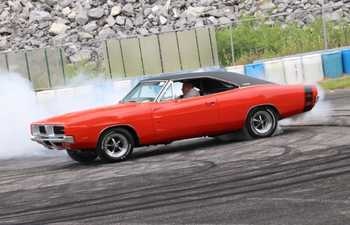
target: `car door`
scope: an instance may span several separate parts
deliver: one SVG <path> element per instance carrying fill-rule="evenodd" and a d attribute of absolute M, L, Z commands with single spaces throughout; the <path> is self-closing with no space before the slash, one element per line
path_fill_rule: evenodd
<path fill-rule="evenodd" d="M 239 129 L 243 127 L 247 113 L 246 115 L 248 109 L 251 104 L 251 97 L 249 93 L 242 91 L 238 88 L 224 93 L 219 94 L 217 98 L 218 102 L 218 107 L 219 115 L 218 124 L 222 129 L 223 131 L 227 131 Z"/>
<path fill-rule="evenodd" d="M 187 138 L 204 135 L 210 133 L 215 127 L 218 120 L 218 116 L 217 101 L 215 96 L 199 96 L 182 99 L 174 99 L 174 88 L 173 83 L 171 83 L 157 104 L 154 104 L 152 109 L 155 132 L 159 140 L 170 140 Z"/>

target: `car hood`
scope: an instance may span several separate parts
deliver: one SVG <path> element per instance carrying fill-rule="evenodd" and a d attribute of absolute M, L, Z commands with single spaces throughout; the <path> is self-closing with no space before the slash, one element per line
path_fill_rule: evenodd
<path fill-rule="evenodd" d="M 108 106 L 101 107 L 85 110 L 68 113 L 48 118 L 38 121 L 37 121 L 32 124 L 38 124 L 61 125 L 68 125 L 79 124 L 79 123 L 88 121 L 93 119 L 100 118 L 112 117 L 115 119 L 119 114 L 120 113 L 127 112 L 134 109 L 135 108 L 137 104 L 135 103 L 122 103 L 124 104 L 119 104 Z"/>

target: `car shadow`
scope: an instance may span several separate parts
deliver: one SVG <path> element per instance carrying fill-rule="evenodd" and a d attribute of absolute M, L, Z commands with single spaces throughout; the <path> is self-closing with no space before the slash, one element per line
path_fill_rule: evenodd
<path fill-rule="evenodd" d="M 241 143 L 248 143 L 252 141 L 237 140 L 229 141 L 221 141 L 211 137 L 203 137 L 201 138 L 197 138 L 178 141 L 172 143 L 167 145 L 160 145 L 150 146 L 135 148 L 133 153 L 130 157 L 126 162 L 135 161 L 145 158 L 164 155 L 178 153 L 183 153 L 199 151 L 204 151 L 209 150 L 213 147 L 222 147 L 226 145 L 229 145 Z M 96 161 L 88 163 L 75 163 L 67 164 L 61 167 L 62 169 L 75 168 L 73 169 L 81 168 L 101 166 L 109 164 L 98 159 Z M 294 127 L 290 128 L 283 128 L 283 132 L 280 133 L 271 138 L 281 137 L 302 131 L 302 130 L 306 128 L 298 127 Z"/>
<path fill-rule="evenodd" d="M 173 143 L 166 145 L 151 146 L 147 147 L 143 147 L 139 149 L 135 149 L 131 157 L 130 156 L 130 160 L 134 160 L 142 158 L 152 157 L 152 156 L 168 154 L 182 152 L 190 152 L 197 151 L 204 148 L 209 148 L 214 146 L 228 144 L 217 140 L 213 138 L 197 138 L 195 139 L 191 139 L 173 142 Z"/>
<path fill-rule="evenodd" d="M 242 140 L 240 139 L 228 141 L 224 141 L 218 140 L 214 138 L 208 137 L 204 137 L 202 138 L 198 138 L 185 140 L 181 141 L 177 141 L 168 145 L 164 145 L 144 147 L 135 149 L 132 155 L 129 159 L 132 160 L 136 160 L 140 159 L 159 155 L 163 155 L 176 153 L 180 153 L 192 152 L 202 150 L 209 150 L 213 147 L 222 147 L 226 145 L 229 145 L 241 143 L 248 143 L 255 140 Z M 295 127 L 297 128 L 289 128 L 283 129 L 283 131 L 274 136 L 269 138 L 281 137 L 295 133 L 299 132 L 304 128 Z M 260 140 L 266 140 L 265 138 Z"/>

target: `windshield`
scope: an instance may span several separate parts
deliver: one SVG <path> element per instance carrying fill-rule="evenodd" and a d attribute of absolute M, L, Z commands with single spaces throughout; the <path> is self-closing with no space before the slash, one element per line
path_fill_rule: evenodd
<path fill-rule="evenodd" d="M 123 102 L 150 102 L 155 100 L 160 93 L 163 88 L 166 84 L 166 81 L 154 81 L 150 82 L 141 82 L 134 88 L 130 91 L 122 101 Z"/>

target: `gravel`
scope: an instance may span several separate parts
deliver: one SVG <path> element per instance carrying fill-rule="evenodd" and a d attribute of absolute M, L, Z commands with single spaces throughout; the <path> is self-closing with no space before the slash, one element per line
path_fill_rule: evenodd
<path fill-rule="evenodd" d="M 177 29 L 187 29 L 202 26 L 224 24 L 232 22 L 245 15 L 256 16 L 278 14 L 284 14 L 268 21 L 268 23 L 296 21 L 299 25 L 303 25 L 314 21 L 321 11 L 321 5 L 320 0 L 299 0 L 295 1 L 279 0 L 262 0 L 258 1 L 248 0 L 186 0 L 89 0 L 6 0 L 0 2 L 0 51 L 26 49 L 59 45 L 76 46 L 67 51 L 68 57 L 83 55 L 85 60 L 87 48 L 93 55 L 98 53 L 99 45 L 95 42 L 101 39 L 122 37 L 136 35 L 144 35 Z M 350 0 L 326 1 L 327 13 L 326 19 L 333 20 L 350 19 Z M 314 13 L 306 13 L 306 10 L 314 10 Z M 79 54 L 80 50 L 85 52 Z"/>

